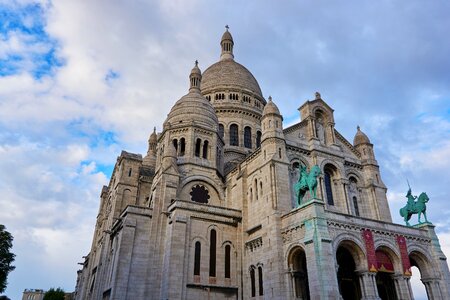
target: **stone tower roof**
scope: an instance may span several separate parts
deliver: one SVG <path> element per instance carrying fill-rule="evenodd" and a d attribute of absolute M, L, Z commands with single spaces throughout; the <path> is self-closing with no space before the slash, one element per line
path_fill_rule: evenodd
<path fill-rule="evenodd" d="M 272 97 L 270 95 L 268 99 L 269 100 L 265 107 L 264 108 L 263 112 L 263 116 L 265 115 L 272 114 L 281 115 L 279 110 L 276 104 L 272 101 Z"/>
<path fill-rule="evenodd" d="M 361 131 L 359 126 L 357 126 L 357 133 L 356 133 L 354 138 L 353 145 L 356 146 L 360 144 L 370 144 L 370 140 L 369 139 L 365 133 Z"/>

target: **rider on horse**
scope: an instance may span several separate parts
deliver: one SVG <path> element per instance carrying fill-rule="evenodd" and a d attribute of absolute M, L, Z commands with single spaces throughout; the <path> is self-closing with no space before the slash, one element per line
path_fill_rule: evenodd
<path fill-rule="evenodd" d="M 408 198 L 407 202 L 407 206 L 406 207 L 408 211 L 412 211 L 414 210 L 415 200 L 418 197 L 412 195 L 411 189 L 410 187 L 406 195 L 407 199 Z"/>

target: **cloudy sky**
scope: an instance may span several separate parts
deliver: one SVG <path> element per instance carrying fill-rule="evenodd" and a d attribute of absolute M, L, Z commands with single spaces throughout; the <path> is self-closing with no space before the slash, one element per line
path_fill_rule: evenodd
<path fill-rule="evenodd" d="M 102 184 L 107 184 L 116 159 L 122 149 L 138 153 L 146 153 L 147 139 L 154 125 L 159 130 L 170 108 L 188 90 L 188 74 L 197 58 L 202 70 L 218 60 L 220 53 L 219 43 L 225 24 L 229 25 L 235 41 L 235 59 L 249 68 L 257 79 L 266 98 L 271 95 L 283 114 L 286 127 L 299 121 L 298 107 L 318 90 L 335 111 L 336 129 L 352 142 L 358 124 L 374 144 L 383 179 L 388 188 L 388 198 L 394 222 L 402 223 L 397 210 L 406 203 L 407 177 L 415 195 L 425 190 L 430 197 L 427 216 L 435 224 L 445 253 L 450 256 L 450 171 L 450 17 L 450 1 L 434 1 L 229 1 L 62 1 L 0 0 L 0 194 L 0 221 L 14 235 L 15 271 L 10 274 L 7 295 L 18 300 L 24 288 L 62 287 L 71 292 L 75 286 L 77 263 L 89 251 Z"/>

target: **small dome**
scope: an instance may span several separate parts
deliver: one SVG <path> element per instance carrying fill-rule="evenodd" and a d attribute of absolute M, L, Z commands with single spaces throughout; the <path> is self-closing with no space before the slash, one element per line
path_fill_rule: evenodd
<path fill-rule="evenodd" d="M 227 29 L 222 36 L 221 41 L 226 41 L 224 40 L 233 41 L 233 39 L 230 32 L 228 31 L 228 27 Z"/>
<path fill-rule="evenodd" d="M 279 110 L 275 103 L 272 100 L 271 96 L 269 96 L 268 100 L 269 100 L 267 104 L 265 106 L 263 112 L 263 116 L 270 114 L 272 114 L 281 115 Z"/>
<path fill-rule="evenodd" d="M 202 77 L 200 69 L 198 67 L 198 63 L 196 60 L 195 66 L 192 70 L 190 76 L 190 86 L 189 93 L 176 102 L 169 113 L 165 122 L 165 126 L 168 124 L 172 126 L 182 125 L 186 123 L 190 123 L 194 122 L 206 126 L 206 127 L 216 129 L 218 126 L 218 119 L 215 110 L 211 104 L 200 92 L 201 81 Z"/>
<path fill-rule="evenodd" d="M 191 75 L 194 74 L 199 74 L 201 77 L 201 71 L 198 66 L 198 61 L 196 60 L 195 62 L 195 66 L 194 67 L 191 71 Z"/>
<path fill-rule="evenodd" d="M 370 141 L 366 134 L 361 131 L 359 126 L 357 126 L 357 132 L 354 138 L 353 145 L 356 146 L 362 144 L 370 144 Z"/>

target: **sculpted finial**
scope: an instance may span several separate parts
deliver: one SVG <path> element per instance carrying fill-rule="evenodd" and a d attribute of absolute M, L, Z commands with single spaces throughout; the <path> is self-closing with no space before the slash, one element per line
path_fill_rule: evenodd
<path fill-rule="evenodd" d="M 357 125 L 357 130 L 360 131 L 360 127 L 361 126 Z"/>
<path fill-rule="evenodd" d="M 321 94 L 318 92 L 315 93 L 315 98 L 316 100 L 321 99 Z"/>
<path fill-rule="evenodd" d="M 226 30 L 227 32 L 229 28 L 229 26 L 228 25 L 225 26 Z"/>

